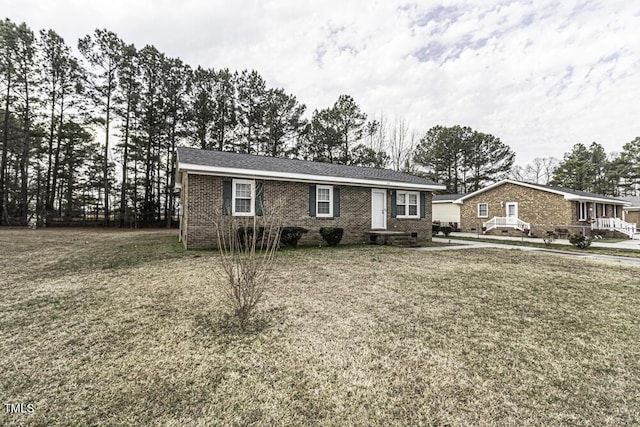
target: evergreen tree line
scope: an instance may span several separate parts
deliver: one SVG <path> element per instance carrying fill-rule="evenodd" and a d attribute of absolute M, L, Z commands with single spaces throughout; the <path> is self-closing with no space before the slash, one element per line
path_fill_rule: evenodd
<path fill-rule="evenodd" d="M 451 127 L 433 126 L 420 141 L 413 153 L 414 166 L 418 166 L 423 174 L 446 186 L 446 193 L 457 194 L 473 192 L 490 183 L 506 178 L 527 182 L 550 185 L 615 197 L 636 196 L 640 195 L 640 136 L 625 144 L 621 151 L 607 154 L 602 145 L 594 142 L 589 145 L 578 143 L 559 160 L 553 157 L 534 158 L 525 167 L 514 165 L 515 155 L 511 149 L 494 136 L 475 131 L 467 127 L 455 126 Z"/>
<path fill-rule="evenodd" d="M 602 145 L 594 142 L 587 146 L 581 143 L 575 144 L 569 152 L 565 153 L 562 160 L 551 158 L 537 158 L 524 167 L 515 166 L 512 170 L 509 177 L 519 180 L 562 187 L 616 197 L 635 196 L 640 195 L 640 136 L 622 146 L 622 151 L 618 152 L 607 153 Z"/>
<path fill-rule="evenodd" d="M 393 164 L 407 169 L 416 135 L 409 144 L 408 128 L 402 119 L 388 124 L 384 117 L 369 121 L 351 96 L 341 95 L 332 106 L 312 112 L 311 119 L 305 119 L 306 106 L 282 89 L 269 87 L 257 71 L 233 72 L 227 69 L 192 68 L 177 58 L 168 57 L 152 46 L 139 48 L 125 42 L 109 30 L 98 30 L 80 39 L 77 45 L 78 56 L 54 30 L 43 30 L 36 34 L 24 23 L 18 25 L 7 19 L 0 21 L 0 142 L 2 146 L 2 163 L 0 167 L 0 225 L 79 220 L 126 226 L 170 224 L 176 210 L 174 153 L 178 144 L 204 148 L 273 156 L 283 156 L 338 163 L 381 167 Z M 387 154 L 389 140 L 395 142 L 391 155 Z"/>
<path fill-rule="evenodd" d="M 470 192 L 506 176 L 614 195 L 638 191 L 640 138 L 626 145 L 618 156 L 606 156 L 602 147 L 594 143 L 589 147 L 579 144 L 560 162 L 554 159 L 536 159 L 525 168 L 514 167 L 515 153 L 497 137 L 460 126 L 433 126 L 422 138 L 401 118 L 390 120 L 382 114 L 370 120 L 350 95 L 341 95 L 333 105 L 313 111 L 307 119 L 306 106 L 282 89 L 269 87 L 257 71 L 192 67 L 149 46 L 138 49 L 107 30 L 97 30 L 77 41 L 77 55 L 54 30 L 42 30 L 36 35 L 25 23 L 18 25 L 7 19 L 0 22 L 0 143 L 2 148 L 0 170 L 0 225 L 23 225 L 33 221 L 44 223 L 81 221 L 125 226 L 170 225 L 176 212 L 174 151 L 178 145 L 271 156 L 279 156 L 352 165 L 389 168 L 426 176 L 446 185 L 448 193 Z"/>

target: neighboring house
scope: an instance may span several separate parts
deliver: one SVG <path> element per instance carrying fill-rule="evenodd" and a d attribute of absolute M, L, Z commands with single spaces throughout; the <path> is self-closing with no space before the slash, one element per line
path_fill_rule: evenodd
<path fill-rule="evenodd" d="M 590 234 L 592 229 L 616 231 L 632 237 L 636 226 L 622 220 L 623 208 L 630 204 L 625 201 L 606 196 L 564 188 L 523 182 L 507 179 L 493 184 L 455 200 L 454 203 L 460 204 L 461 231 L 494 234 L 507 234 L 518 235 L 527 234 L 542 236 L 551 231 L 564 235 L 572 232 L 577 233 Z"/>
<path fill-rule="evenodd" d="M 635 223 L 640 227 L 640 197 L 625 197 L 625 200 L 630 203 L 629 205 L 624 207 L 623 212 L 623 218 L 626 222 Z"/>
<path fill-rule="evenodd" d="M 444 225 L 450 225 L 455 229 L 459 229 L 460 219 L 460 204 L 454 202 L 466 194 L 443 194 L 441 195 L 434 195 L 432 199 L 432 216 L 434 222 L 439 222 Z"/>
<path fill-rule="evenodd" d="M 286 201 L 286 208 L 283 214 L 284 226 L 300 226 L 309 230 L 300 243 L 320 243 L 318 231 L 322 227 L 340 227 L 344 229 L 343 243 L 365 242 L 373 231 L 380 233 L 396 231 L 410 233 L 418 243 L 431 240 L 431 199 L 433 190 L 441 190 L 445 187 L 426 179 L 391 170 L 332 164 L 290 159 L 187 148 L 177 148 L 176 184 L 180 191 L 180 238 L 186 248 L 210 248 L 216 246 L 215 215 L 229 215 L 240 218 L 259 216 L 279 199 Z"/>

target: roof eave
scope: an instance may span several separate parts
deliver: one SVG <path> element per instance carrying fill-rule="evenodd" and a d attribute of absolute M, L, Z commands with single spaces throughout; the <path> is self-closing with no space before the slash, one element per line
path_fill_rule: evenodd
<path fill-rule="evenodd" d="M 464 200 L 504 184 L 509 183 L 554 194 L 562 195 L 566 201 L 587 201 L 600 203 L 617 204 L 626 205 L 628 202 L 603 198 L 597 198 L 577 195 L 558 190 L 524 182 L 517 181 L 509 179 L 505 179 L 466 195 L 455 201 L 462 204 Z"/>
<path fill-rule="evenodd" d="M 265 179 L 269 180 L 290 181 L 309 183 L 315 183 L 344 184 L 356 186 L 374 187 L 394 189 L 411 189 L 429 191 L 445 190 L 446 186 L 437 184 L 421 184 L 384 180 L 379 180 L 339 177 L 305 174 L 234 168 L 218 167 L 184 163 L 178 163 L 178 172 L 189 172 L 199 174 L 224 176 L 240 178 Z"/>
<path fill-rule="evenodd" d="M 594 202 L 599 203 L 610 204 L 614 204 L 626 206 L 630 205 L 630 203 L 625 201 L 619 200 L 591 197 L 574 195 L 566 194 L 564 198 L 568 201 Z"/>

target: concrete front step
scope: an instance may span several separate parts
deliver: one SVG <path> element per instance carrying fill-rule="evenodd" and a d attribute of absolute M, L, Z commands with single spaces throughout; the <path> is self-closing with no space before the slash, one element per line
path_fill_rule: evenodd
<path fill-rule="evenodd" d="M 381 231 L 371 231 L 366 233 L 368 237 L 367 241 L 372 244 L 385 245 L 390 245 L 402 247 L 414 247 L 418 246 L 417 241 L 417 232 L 403 232 Z"/>

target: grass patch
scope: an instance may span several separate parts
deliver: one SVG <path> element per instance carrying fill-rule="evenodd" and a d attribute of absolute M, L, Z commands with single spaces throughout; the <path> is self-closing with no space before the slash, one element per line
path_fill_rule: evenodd
<path fill-rule="evenodd" d="M 237 330 L 220 306 L 213 281 L 219 280 L 219 261 L 213 252 L 184 252 L 174 245 L 176 232 L 0 231 L 0 244 L 15 242 L 10 251 L 0 253 L 0 266 L 9 272 L 0 278 L 0 393 L 3 403 L 34 403 L 35 413 L 28 415 L 0 413 L 0 424 L 15 425 L 464 425 L 633 425 L 640 423 L 640 332 L 637 317 L 640 295 L 638 267 L 500 249 L 424 252 L 374 245 L 280 251 L 274 281 L 257 316 L 246 332 Z M 50 273 L 39 271 L 66 257 L 82 260 Z M 91 268 L 91 260 L 115 260 L 111 269 L 105 261 Z M 127 257 L 113 252 L 132 252 L 132 262 L 118 261 Z M 83 244 L 67 244 L 73 237 Z"/>
<path fill-rule="evenodd" d="M 566 251 L 587 254 L 591 253 L 596 254 L 615 256 L 620 256 L 634 258 L 640 258 L 640 251 L 638 250 L 622 248 L 607 248 L 594 246 L 584 249 L 577 248 L 572 245 L 553 243 L 549 246 L 545 245 L 543 242 L 539 243 L 519 240 L 514 240 L 494 239 L 490 237 L 478 237 L 480 238 L 461 236 L 455 236 L 451 239 L 460 240 L 473 241 L 519 246 L 533 247 Z M 611 240 L 606 240 L 607 243 L 616 243 Z M 594 243 L 605 241 L 603 240 L 594 240 Z"/>

